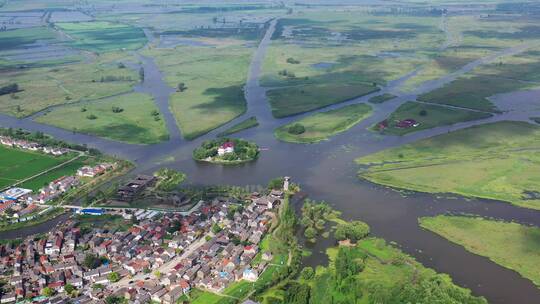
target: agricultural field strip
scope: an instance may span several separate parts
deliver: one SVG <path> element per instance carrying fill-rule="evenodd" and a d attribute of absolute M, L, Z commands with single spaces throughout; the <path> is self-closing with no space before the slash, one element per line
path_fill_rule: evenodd
<path fill-rule="evenodd" d="M 78 152 L 79 154 L 73 158 L 55 166 L 48 169 L 39 173 L 35 174 L 34 175 L 18 181 L 10 186 L 0 190 L 1 191 L 7 190 L 8 189 L 12 187 L 16 187 L 16 186 L 40 176 L 57 169 L 61 168 L 66 165 L 80 158 L 85 155 L 84 152 Z"/>

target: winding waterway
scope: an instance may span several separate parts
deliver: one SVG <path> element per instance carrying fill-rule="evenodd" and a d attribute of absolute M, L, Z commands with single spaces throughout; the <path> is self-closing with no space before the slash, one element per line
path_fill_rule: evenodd
<path fill-rule="evenodd" d="M 361 181 L 357 177 L 357 168 L 353 161 L 357 157 L 469 126 L 508 119 L 527 120 L 526 115 L 510 111 L 485 119 L 421 131 L 405 136 L 384 136 L 367 131 L 366 127 L 385 118 L 404 102 L 416 99 L 417 95 L 442 86 L 477 66 L 493 60 L 500 56 L 524 51 L 528 45 L 521 45 L 470 63 L 459 70 L 440 79 L 424 83 L 412 93 L 402 95 L 399 89 L 401 84 L 416 71 L 390 83 L 379 92 L 340 104 L 327 107 L 319 111 L 367 101 L 370 96 L 391 92 L 398 95 L 396 99 L 374 106 L 373 115 L 350 130 L 321 143 L 310 145 L 298 145 L 277 141 L 272 134 L 274 127 L 308 114 L 303 114 L 283 119 L 273 119 L 266 96 L 266 89 L 259 85 L 261 66 L 275 26 L 275 19 L 269 27 L 252 59 L 245 90 L 248 108 L 244 115 L 194 141 L 184 141 L 168 106 L 168 98 L 172 89 L 165 84 L 159 70 L 151 58 L 141 57 L 145 72 L 145 80 L 135 90 L 153 95 L 164 117 L 171 136 L 169 141 L 154 145 L 130 145 L 64 130 L 35 122 L 30 119 L 18 119 L 0 114 L 0 125 L 4 127 L 22 128 L 34 131 L 42 131 L 60 139 L 97 148 L 104 152 L 134 161 L 138 165 L 133 173 L 149 173 L 162 166 L 175 168 L 187 173 L 191 182 L 195 184 L 222 184 L 249 185 L 264 184 L 273 177 L 291 175 L 313 199 L 326 200 L 347 219 L 361 219 L 371 226 L 373 234 L 398 243 L 404 251 L 411 254 L 428 267 L 450 274 L 459 285 L 472 289 L 475 294 L 486 296 L 491 303 L 540 303 L 540 290 L 529 281 L 521 277 L 515 272 L 499 266 L 485 258 L 472 254 L 440 237 L 419 227 L 417 221 L 419 217 L 448 213 L 468 213 L 525 223 L 540 226 L 540 212 L 516 207 L 506 203 L 479 199 L 466 199 L 459 197 L 441 197 L 418 193 L 406 195 L 390 189 Z M 235 166 L 219 166 L 197 163 L 192 160 L 191 153 L 203 140 L 214 137 L 216 133 L 250 116 L 258 116 L 261 126 L 243 131 L 239 136 L 257 142 L 262 148 L 267 148 L 256 162 Z M 324 248 L 332 243 L 324 240 L 313 247 L 314 254 L 304 262 L 311 265 L 325 263 Z M 31 230 L 22 230 L 17 233 L 0 234 L 0 238 L 11 238 L 52 228 L 43 225 Z"/>

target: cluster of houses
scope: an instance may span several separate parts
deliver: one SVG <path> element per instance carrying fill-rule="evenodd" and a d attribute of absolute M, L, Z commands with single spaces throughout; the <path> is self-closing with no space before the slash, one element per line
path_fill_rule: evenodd
<path fill-rule="evenodd" d="M 69 149 L 44 146 L 38 143 L 25 140 L 21 139 L 16 139 L 9 137 L 4 136 L 0 136 L 0 144 L 10 147 L 14 147 L 26 150 L 33 151 L 40 151 L 44 153 L 49 154 L 56 156 L 60 156 L 69 153 Z"/>
<path fill-rule="evenodd" d="M 124 225 L 109 230 L 101 227 L 89 229 L 72 219 L 40 239 L 28 238 L 18 245 L 0 245 L 0 279 L 8 282 L 0 291 L 0 303 L 11 303 L 26 298 L 38 303 L 103 303 L 111 296 L 126 298 L 130 303 L 175 303 L 194 287 L 219 293 L 232 283 L 241 280 L 256 281 L 273 256 L 270 252 L 261 252 L 259 245 L 273 218 L 273 210 L 281 201 L 282 193 L 275 191 L 268 195 L 252 194 L 246 202 L 240 203 L 228 198 L 217 198 L 209 202 L 203 202 L 197 211 L 187 215 L 149 211 L 126 214 L 133 219 L 123 221 Z M 97 257 L 101 263 L 90 269 L 86 262 L 89 255 Z M 55 292 L 53 297 L 43 297 L 45 287 Z"/>
<path fill-rule="evenodd" d="M 22 218 L 26 215 L 36 210 L 39 204 L 46 204 L 64 193 L 77 186 L 81 183 L 81 178 L 86 177 L 94 177 L 114 168 L 117 165 L 114 163 L 104 163 L 93 166 L 85 166 L 78 170 L 75 176 L 64 176 L 54 180 L 34 194 L 32 190 L 22 188 L 14 187 L 0 193 L 0 215 L 9 209 L 14 211 L 13 216 L 18 219 Z"/>

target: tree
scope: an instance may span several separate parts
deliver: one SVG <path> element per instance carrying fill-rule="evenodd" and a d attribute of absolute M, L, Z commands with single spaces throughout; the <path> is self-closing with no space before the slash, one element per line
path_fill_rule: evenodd
<path fill-rule="evenodd" d="M 419 113 L 420 116 L 427 116 L 427 111 L 424 109 L 422 109 Z"/>
<path fill-rule="evenodd" d="M 103 284 L 97 283 L 93 285 L 92 284 L 92 289 L 97 290 L 103 290 L 105 288 Z"/>
<path fill-rule="evenodd" d="M 76 291 L 76 289 L 73 285 L 69 284 L 66 284 L 64 287 L 64 292 L 65 290 L 66 294 L 71 295 Z"/>
<path fill-rule="evenodd" d="M 180 82 L 177 87 L 177 91 L 180 92 L 182 92 L 186 90 L 187 88 L 184 82 Z"/>
<path fill-rule="evenodd" d="M 339 247 L 338 254 L 335 263 L 336 273 L 336 277 L 340 283 L 345 279 L 351 277 L 364 270 L 364 264 L 363 259 L 360 259 L 351 248 L 345 247 Z"/>
<path fill-rule="evenodd" d="M 304 267 L 300 273 L 300 278 L 305 280 L 309 280 L 313 278 L 315 273 L 313 268 L 311 267 Z"/>
<path fill-rule="evenodd" d="M 85 117 L 90 120 L 94 120 L 98 118 L 96 115 L 92 114 L 89 115 Z"/>
<path fill-rule="evenodd" d="M 288 304 L 308 304 L 309 302 L 311 289 L 309 285 L 305 284 L 298 283 L 291 280 L 284 288 L 285 292 L 284 302 Z"/>
<path fill-rule="evenodd" d="M 109 281 L 115 283 L 113 282 L 118 282 L 120 279 L 120 275 L 116 272 L 113 272 L 109 273 L 107 277 Z"/>
<path fill-rule="evenodd" d="M 120 113 L 124 111 L 124 109 L 117 106 L 113 106 L 112 108 L 112 112 L 115 113 Z"/>
<path fill-rule="evenodd" d="M 163 169 L 158 170 L 154 175 L 158 177 L 159 179 L 156 185 L 156 189 L 160 191 L 169 192 L 175 189 L 185 180 L 186 176 L 184 173 L 170 169 L 166 168 L 161 168 Z"/>
<path fill-rule="evenodd" d="M 297 135 L 303 134 L 305 132 L 305 128 L 302 124 L 298 123 L 296 123 L 294 124 L 288 128 L 288 133 L 292 134 Z"/>
<path fill-rule="evenodd" d="M 125 298 L 119 296 L 109 295 L 105 300 L 106 303 L 109 304 L 118 304 L 125 303 L 127 302 Z"/>
<path fill-rule="evenodd" d="M 54 289 L 53 289 L 49 287 L 46 287 L 42 289 L 41 294 L 46 297 L 50 297 L 54 295 L 55 293 Z"/>
<path fill-rule="evenodd" d="M 14 84 L 11 84 L 0 87 L 0 95 L 5 95 L 15 93 L 19 91 L 19 87 L 17 83 L 12 83 Z"/>
<path fill-rule="evenodd" d="M 95 255 L 91 254 L 87 254 L 84 259 L 83 264 L 86 268 L 90 269 L 94 269 L 100 266 L 101 264 L 101 259 L 100 259 Z"/>
<path fill-rule="evenodd" d="M 213 233 L 216 234 L 218 234 L 221 230 L 222 232 L 222 228 L 218 225 L 215 223 L 211 226 L 213 227 L 211 228 Z"/>
<path fill-rule="evenodd" d="M 370 229 L 368 225 L 362 222 L 358 221 L 354 221 L 344 224 L 339 224 L 336 229 L 335 233 L 335 237 L 337 240 L 341 240 L 350 239 L 353 243 L 361 239 L 366 237 L 369 233 Z"/>
<path fill-rule="evenodd" d="M 304 236 L 308 239 L 313 239 L 317 236 L 317 232 L 314 228 L 310 227 L 307 227 L 304 232 Z"/>

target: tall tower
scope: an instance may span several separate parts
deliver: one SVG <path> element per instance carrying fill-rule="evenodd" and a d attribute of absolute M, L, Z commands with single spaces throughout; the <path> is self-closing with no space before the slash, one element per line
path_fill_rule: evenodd
<path fill-rule="evenodd" d="M 284 178 L 283 190 L 285 191 L 289 191 L 289 183 L 290 177 L 286 176 Z"/>

